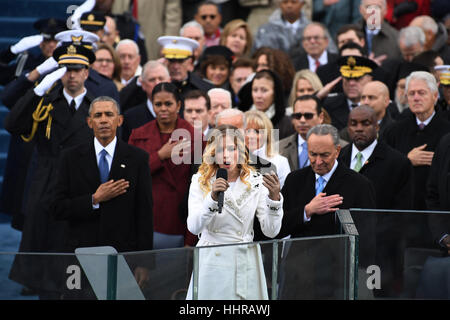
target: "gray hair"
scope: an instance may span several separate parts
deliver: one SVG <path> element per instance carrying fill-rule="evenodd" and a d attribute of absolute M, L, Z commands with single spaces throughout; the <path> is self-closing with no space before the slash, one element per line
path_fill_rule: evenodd
<path fill-rule="evenodd" d="M 211 88 L 207 93 L 210 98 L 211 98 L 211 95 L 217 93 L 222 93 L 228 96 L 226 97 L 229 98 L 229 105 L 232 106 L 232 97 L 230 91 L 226 90 L 222 88 Z"/>
<path fill-rule="evenodd" d="M 425 43 L 425 39 L 426 41 L 425 35 L 423 31 L 420 27 L 414 26 L 410 26 L 401 29 L 399 35 L 399 43 L 401 40 L 406 47 L 410 47 L 418 43 L 419 43 L 423 46 Z"/>
<path fill-rule="evenodd" d="M 438 86 L 436 80 L 436 79 L 431 73 L 424 71 L 415 71 L 410 74 L 406 79 L 405 90 L 405 92 L 407 92 L 409 87 L 409 84 L 412 79 L 425 81 L 429 89 L 433 92 L 437 92 L 438 90 Z"/>
<path fill-rule="evenodd" d="M 99 96 L 91 102 L 88 112 L 89 116 L 91 115 L 91 112 L 95 103 L 100 102 L 109 102 L 113 103 L 114 107 L 115 107 L 118 114 L 120 115 L 120 107 L 116 100 L 108 96 Z"/>
<path fill-rule="evenodd" d="M 306 138 L 307 141 L 311 135 L 314 134 L 320 136 L 322 136 L 331 135 L 333 142 L 334 146 L 336 146 L 336 147 L 340 145 L 339 140 L 340 142 L 338 130 L 333 126 L 328 124 L 320 124 L 322 125 L 317 125 L 311 128 L 308 132 Z"/>
<path fill-rule="evenodd" d="M 422 24 L 421 24 L 423 29 L 432 31 L 434 35 L 436 35 L 438 31 L 438 25 L 434 19 L 429 16 L 424 15 L 419 17 L 422 18 Z"/>
<path fill-rule="evenodd" d="M 201 24 L 194 20 L 192 20 L 186 23 L 181 27 L 179 32 L 180 36 L 184 37 L 184 32 L 186 28 L 190 27 L 194 27 L 198 28 L 201 32 L 202 36 L 204 36 L 205 35 L 204 30 Z"/>
<path fill-rule="evenodd" d="M 236 116 L 242 116 L 243 124 L 245 124 L 245 114 L 241 110 L 233 108 L 229 108 L 231 109 L 226 109 L 217 114 L 216 119 L 216 127 L 219 122 L 220 119 L 224 118 L 228 118 Z"/>
<path fill-rule="evenodd" d="M 116 52 L 118 52 L 121 46 L 125 44 L 130 44 L 134 47 L 137 54 L 137 55 L 141 54 L 139 52 L 139 48 L 136 42 L 130 39 L 124 39 L 120 41 L 119 42 L 116 47 Z"/>
<path fill-rule="evenodd" d="M 144 64 L 141 74 L 141 78 L 147 79 L 147 72 L 150 72 L 148 71 L 153 70 L 159 67 L 162 67 L 167 74 L 167 75 L 170 79 L 170 74 L 166 66 L 162 63 L 156 60 L 151 60 L 147 62 Z"/>

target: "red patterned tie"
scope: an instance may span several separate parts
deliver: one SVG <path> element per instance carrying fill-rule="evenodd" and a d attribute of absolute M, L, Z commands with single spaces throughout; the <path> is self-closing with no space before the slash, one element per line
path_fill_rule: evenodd
<path fill-rule="evenodd" d="M 315 68 L 316 72 L 318 68 L 321 64 L 320 64 L 319 60 L 317 60 L 315 61 L 316 69 Z"/>

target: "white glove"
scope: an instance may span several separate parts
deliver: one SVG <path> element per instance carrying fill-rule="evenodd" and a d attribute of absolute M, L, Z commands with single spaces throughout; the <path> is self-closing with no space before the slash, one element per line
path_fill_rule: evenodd
<path fill-rule="evenodd" d="M 23 38 L 17 43 L 11 46 L 10 51 L 14 54 L 16 55 L 25 51 L 31 48 L 38 46 L 43 40 L 43 36 L 41 35 L 35 35 L 31 36 L 28 36 Z"/>
<path fill-rule="evenodd" d="M 96 0 L 87 0 L 75 10 L 73 14 L 70 19 L 72 24 L 71 27 L 72 30 L 77 30 L 81 29 L 80 23 L 80 19 L 83 14 L 83 13 L 91 11 L 95 6 L 96 2 Z"/>
<path fill-rule="evenodd" d="M 42 97 L 52 86 L 54 83 L 63 77 L 67 70 L 67 68 L 63 67 L 45 76 L 41 82 L 34 89 L 35 94 Z"/>
<path fill-rule="evenodd" d="M 58 64 L 54 58 L 52 57 L 50 57 L 43 62 L 43 63 L 36 67 L 36 69 L 40 75 L 45 75 L 50 72 L 58 68 Z"/>

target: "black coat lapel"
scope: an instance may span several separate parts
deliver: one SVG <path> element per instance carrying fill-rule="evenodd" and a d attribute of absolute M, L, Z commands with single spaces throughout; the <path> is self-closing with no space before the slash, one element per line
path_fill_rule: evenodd
<path fill-rule="evenodd" d="M 128 151 L 127 144 L 119 139 L 117 139 L 117 142 L 113 159 L 109 176 L 109 179 L 112 179 L 117 180 L 123 178 L 124 176 L 122 172 L 126 167 L 128 164 L 127 157 L 128 159 Z"/>
<path fill-rule="evenodd" d="M 80 165 L 85 167 L 85 170 L 81 170 L 86 174 L 86 180 L 89 181 L 89 185 L 93 185 L 96 189 L 100 184 L 100 176 L 95 150 L 93 139 L 92 139 L 91 143 L 84 145 L 84 147 L 80 149 Z"/>

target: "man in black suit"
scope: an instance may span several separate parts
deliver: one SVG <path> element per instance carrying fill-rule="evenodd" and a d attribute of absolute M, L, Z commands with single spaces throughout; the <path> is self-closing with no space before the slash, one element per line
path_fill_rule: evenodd
<path fill-rule="evenodd" d="M 339 234 L 339 226 L 335 219 L 335 211 L 339 209 L 360 208 L 376 208 L 375 191 L 371 182 L 365 177 L 348 168 L 337 161 L 341 149 L 337 129 L 327 124 L 314 126 L 307 134 L 308 154 L 311 165 L 292 172 L 287 177 L 282 192 L 284 203 L 283 207 L 284 213 L 282 226 L 278 237 L 284 237 L 288 235 L 294 237 L 303 237 Z M 339 265 L 339 256 L 337 247 L 328 248 L 319 242 L 311 242 L 311 248 L 307 250 L 311 257 L 312 265 L 305 266 L 313 271 L 315 297 L 326 298 L 336 297 L 336 278 L 332 268 L 335 264 Z M 360 245 L 360 266 L 366 267 L 374 262 L 375 250 L 375 225 L 373 217 L 362 215 L 352 215 L 361 238 Z M 286 277 L 294 277 L 295 281 L 299 276 L 304 282 L 304 277 L 286 259 Z M 286 292 L 290 294 L 299 290 L 294 287 L 290 287 L 291 281 L 285 280 Z"/>
<path fill-rule="evenodd" d="M 300 54 L 291 54 L 292 61 L 296 71 L 304 69 L 308 69 L 316 73 L 318 67 L 337 60 L 338 56 L 337 54 L 331 53 L 327 50 L 329 43 L 328 33 L 325 26 L 319 23 L 314 22 L 309 24 L 304 28 L 302 38 L 302 46 L 305 52 Z"/>
<path fill-rule="evenodd" d="M 284 199 L 284 209 L 283 224 L 279 236 L 290 235 L 294 237 L 305 236 L 316 236 L 337 233 L 337 226 L 334 222 L 333 213 L 340 208 L 376 208 L 375 193 L 372 183 L 366 178 L 345 167 L 337 161 L 341 148 L 339 144 L 339 138 L 336 128 L 330 125 L 317 125 L 308 132 L 307 138 L 310 166 L 291 172 L 286 179 L 282 192 Z"/>
<path fill-rule="evenodd" d="M 149 61 L 144 65 L 142 73 L 140 77 L 141 88 L 146 95 L 145 99 L 139 104 L 130 108 L 124 112 L 124 118 L 121 135 L 123 141 L 128 142 L 128 140 L 132 130 L 139 127 L 156 118 L 151 100 L 151 97 L 153 89 L 156 85 L 162 82 L 169 82 L 171 81 L 169 73 L 166 66 L 157 61 Z"/>
<path fill-rule="evenodd" d="M 408 158 L 379 139 L 377 139 L 379 128 L 376 111 L 368 105 L 361 105 L 350 112 L 347 130 L 352 143 L 342 149 L 339 159 L 343 164 L 367 177 L 373 183 L 376 193 L 376 209 L 410 210 L 413 206 L 414 187 L 413 182 L 413 171 L 412 166 Z M 376 214 L 376 263 L 383 271 L 381 291 L 377 290 L 376 295 L 392 296 L 394 288 L 393 278 L 400 276 L 402 269 L 401 258 L 403 254 L 400 247 L 402 225 L 398 215 L 382 214 Z"/>
<path fill-rule="evenodd" d="M 144 151 L 119 140 L 116 136 L 117 129 L 122 123 L 123 119 L 119 112 L 119 107 L 113 99 L 108 97 L 99 97 L 91 103 L 87 120 L 88 126 L 94 131 L 94 139 L 67 150 L 62 154 L 58 171 L 58 179 L 55 189 L 54 214 L 57 219 L 67 221 L 68 228 L 64 241 L 64 251 L 72 253 L 79 247 L 112 246 L 119 252 L 151 250 L 153 246 L 153 225 L 151 179 L 150 171 L 148 163 L 148 154 Z M 141 286 L 147 279 L 147 270 L 141 267 L 136 267 L 134 273 L 137 281 Z"/>
<path fill-rule="evenodd" d="M 426 210 L 426 186 L 435 149 L 443 136 L 450 131 L 450 123 L 443 117 L 441 113 L 435 111 L 435 107 L 438 97 L 438 89 L 435 77 L 430 73 L 422 71 L 411 72 L 406 81 L 406 95 L 411 113 L 405 116 L 385 130 L 384 140 L 392 147 L 396 149 L 408 157 L 413 166 L 414 176 L 414 210 Z M 426 215 L 410 215 L 404 229 L 407 230 L 407 235 L 406 246 L 429 247 L 432 243 L 431 233 L 428 226 Z"/>
<path fill-rule="evenodd" d="M 85 121 L 90 103 L 93 99 L 85 87 L 89 72 L 89 66 L 95 59 L 95 54 L 90 50 L 80 45 L 71 44 L 67 46 L 60 46 L 54 52 L 53 56 L 61 68 L 49 74 L 35 87 L 26 92 L 7 116 L 5 120 L 5 127 L 10 133 L 20 135 L 27 141 L 34 141 L 36 152 L 35 167 L 30 172 L 30 185 L 26 197 L 25 213 L 26 214 L 19 251 L 24 252 L 59 252 L 66 225 L 55 221 L 50 215 L 54 183 L 57 176 L 56 171 L 60 153 L 66 149 L 92 138 L 92 133 Z M 54 270 L 48 265 L 49 261 L 45 259 L 17 255 L 10 273 L 11 279 L 29 287 L 38 290 L 41 298 L 54 298 L 58 296 L 59 287 L 55 287 L 54 276 Z M 60 78 L 63 86 L 56 86 L 50 90 Z M 37 112 L 42 116 L 38 119 L 32 115 Z"/>

